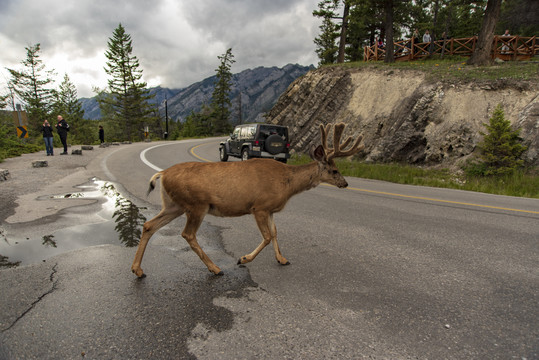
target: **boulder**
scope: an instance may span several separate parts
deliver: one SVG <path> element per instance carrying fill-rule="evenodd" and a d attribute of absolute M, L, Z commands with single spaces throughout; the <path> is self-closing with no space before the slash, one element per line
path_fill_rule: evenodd
<path fill-rule="evenodd" d="M 48 162 L 45 160 L 37 160 L 32 162 L 32 166 L 35 168 L 46 167 L 48 167 Z"/>
<path fill-rule="evenodd" d="M 9 179 L 10 177 L 10 175 L 9 170 L 5 169 L 0 169 L 0 181 L 5 181 Z"/>

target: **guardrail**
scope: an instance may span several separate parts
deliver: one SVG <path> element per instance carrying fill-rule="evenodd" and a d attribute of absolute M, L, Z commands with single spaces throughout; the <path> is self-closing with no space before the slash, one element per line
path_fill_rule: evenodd
<path fill-rule="evenodd" d="M 395 61 L 411 61 L 425 58 L 434 55 L 448 55 L 471 56 L 475 48 L 477 41 L 477 36 L 469 38 L 455 38 L 434 41 L 430 43 L 417 43 L 412 39 L 394 42 L 394 53 Z M 492 58 L 498 58 L 505 61 L 514 60 L 529 60 L 539 53 L 539 43 L 535 36 L 530 37 L 510 36 L 494 36 L 493 41 Z M 385 46 L 379 46 L 375 44 L 364 48 L 364 61 L 377 61 L 384 60 L 386 53 Z"/>

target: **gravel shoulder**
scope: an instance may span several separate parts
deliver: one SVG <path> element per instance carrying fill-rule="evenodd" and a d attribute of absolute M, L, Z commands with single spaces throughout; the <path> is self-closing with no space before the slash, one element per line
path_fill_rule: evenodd
<path fill-rule="evenodd" d="M 83 150 L 81 155 L 71 155 L 72 150 L 80 149 L 80 145 L 71 147 L 69 155 L 46 156 L 45 150 L 38 152 L 7 159 L 0 164 L 0 168 L 10 171 L 8 179 L 0 182 L 0 198 L 2 205 L 0 209 L 0 223 L 6 223 L 11 224 L 32 221 L 45 217 L 54 216 L 60 211 L 68 207 L 81 205 L 89 201 L 82 199 L 59 200 L 55 199 L 37 199 L 43 197 L 69 193 L 74 191 L 74 187 L 84 183 L 94 176 L 106 179 L 106 169 L 102 166 L 103 160 L 110 154 L 128 145 L 102 147 L 94 146 L 92 150 Z M 48 162 L 48 166 L 35 168 L 32 165 L 33 161 L 44 160 Z M 60 153 L 58 148 L 56 154 Z"/>

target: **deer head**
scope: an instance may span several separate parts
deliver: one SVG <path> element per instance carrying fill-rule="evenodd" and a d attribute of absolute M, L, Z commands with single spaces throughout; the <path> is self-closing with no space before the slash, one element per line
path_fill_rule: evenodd
<path fill-rule="evenodd" d="M 311 157 L 318 162 L 320 171 L 320 180 L 338 187 L 343 188 L 348 186 L 348 184 L 335 165 L 334 159 L 338 157 L 345 157 L 353 155 L 362 150 L 364 146 L 361 142 L 363 138 L 360 134 L 354 143 L 348 150 L 343 150 L 354 140 L 350 136 L 341 144 L 341 138 L 346 127 L 346 123 L 339 123 L 333 126 L 333 148 L 330 148 L 327 143 L 327 138 L 332 126 L 330 123 L 324 127 L 321 123 L 320 127 L 321 137 L 321 144 L 313 150 L 311 152 Z"/>

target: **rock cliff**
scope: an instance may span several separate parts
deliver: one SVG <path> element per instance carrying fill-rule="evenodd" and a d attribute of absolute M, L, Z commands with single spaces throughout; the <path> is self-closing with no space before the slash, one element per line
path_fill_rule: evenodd
<path fill-rule="evenodd" d="M 497 105 L 502 104 L 507 119 L 520 128 L 523 141 L 529 148 L 524 155 L 527 163 L 534 166 L 539 165 L 539 87 L 537 83 L 512 83 L 502 80 L 482 84 L 435 82 L 427 80 L 422 72 L 390 69 L 358 69 L 339 67 L 327 67 L 312 71 L 292 83 L 267 115 L 267 121 L 289 126 L 293 151 L 308 152 L 310 146 L 319 142 L 318 125 L 342 121 L 348 124 L 348 131 L 361 133 L 364 137 L 365 150 L 359 155 L 367 161 L 384 162 L 401 162 L 430 165 L 459 163 L 471 154 L 482 137 L 480 133 L 486 131 L 482 123 L 487 123 Z"/>

